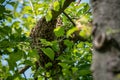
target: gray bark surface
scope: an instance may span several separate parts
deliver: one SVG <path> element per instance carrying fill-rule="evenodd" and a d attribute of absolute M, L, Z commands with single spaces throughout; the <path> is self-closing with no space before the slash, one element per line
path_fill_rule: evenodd
<path fill-rule="evenodd" d="M 120 80 L 120 0 L 91 0 L 92 9 L 93 19 L 93 23 L 94 27 L 92 35 L 93 35 L 93 48 L 94 46 L 93 55 L 93 59 L 91 69 L 93 72 L 93 74 L 94 80 Z"/>

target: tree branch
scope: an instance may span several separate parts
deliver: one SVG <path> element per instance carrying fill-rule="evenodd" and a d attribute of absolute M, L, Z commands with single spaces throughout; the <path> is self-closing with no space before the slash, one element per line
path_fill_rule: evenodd
<path fill-rule="evenodd" d="M 56 11 L 52 9 L 52 17 L 53 15 L 52 19 L 56 19 L 68 6 L 73 2 L 76 0 L 65 0 L 64 4 L 62 5 L 64 6 L 60 8 L 59 11 Z"/>

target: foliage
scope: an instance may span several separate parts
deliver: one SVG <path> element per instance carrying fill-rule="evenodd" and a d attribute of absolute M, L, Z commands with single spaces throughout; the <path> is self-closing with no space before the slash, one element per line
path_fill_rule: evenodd
<path fill-rule="evenodd" d="M 27 74 L 23 76 L 18 72 L 26 65 L 30 65 L 31 67 L 31 73 L 28 74 L 34 75 L 27 79 L 30 80 L 35 80 L 33 79 L 37 76 L 40 78 L 37 80 L 43 80 L 47 77 L 50 80 L 52 80 L 52 76 L 53 76 L 55 72 L 53 71 L 49 72 L 42 67 L 37 71 L 36 70 L 35 63 L 38 59 L 39 58 L 35 49 L 34 51 L 30 46 L 30 36 L 29 38 L 30 31 L 35 25 L 38 19 L 44 16 L 45 16 L 47 21 L 50 21 L 52 18 L 51 9 L 49 8 L 53 7 L 54 10 L 57 11 L 60 9 L 60 4 L 61 6 L 64 4 L 64 0 L 17 0 L 0 0 L 0 52 L 0 80 L 25 80 L 27 76 Z M 51 42 L 41 38 L 41 42 L 45 47 L 41 49 L 51 60 L 54 60 L 55 55 L 54 54 L 60 50 L 58 42 L 62 40 L 65 46 L 66 46 L 65 50 L 62 55 L 60 55 L 57 59 L 57 60 L 61 61 L 57 64 L 61 66 L 62 72 L 57 74 L 60 76 L 58 78 L 61 80 L 92 80 L 91 73 L 89 69 L 90 68 L 91 60 L 91 48 L 92 46 L 90 33 L 91 31 L 90 23 L 91 19 L 91 13 L 89 12 L 90 6 L 86 3 L 82 3 L 76 6 L 75 7 L 76 2 L 73 2 L 65 11 L 76 24 L 76 26 L 73 26 L 73 25 L 67 17 L 63 14 L 59 15 L 62 19 L 63 26 L 59 26 L 53 30 L 57 38 L 56 40 Z M 78 35 L 84 39 L 84 41 L 80 40 L 74 41 L 70 39 L 75 36 L 72 34 L 77 31 L 79 31 Z M 48 63 L 47 62 L 46 67 L 53 65 L 52 63 Z M 50 48 L 46 46 L 51 46 L 51 48 Z"/>

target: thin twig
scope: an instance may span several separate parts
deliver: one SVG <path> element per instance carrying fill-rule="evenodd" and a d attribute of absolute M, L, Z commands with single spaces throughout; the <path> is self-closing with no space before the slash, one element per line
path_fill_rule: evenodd
<path fill-rule="evenodd" d="M 77 26 L 76 25 L 68 15 L 69 14 L 66 14 L 63 10 L 63 13 L 70 21 L 73 25 L 73 26 Z"/>
<path fill-rule="evenodd" d="M 76 6 L 78 6 L 80 4 L 81 0 L 78 0 Z"/>
<path fill-rule="evenodd" d="M 25 80 L 27 80 L 27 78 L 25 74 L 26 73 L 23 73 Z"/>
<path fill-rule="evenodd" d="M 31 67 L 32 66 L 26 66 L 19 71 L 17 72 L 20 74 L 24 73 L 25 71 Z"/>

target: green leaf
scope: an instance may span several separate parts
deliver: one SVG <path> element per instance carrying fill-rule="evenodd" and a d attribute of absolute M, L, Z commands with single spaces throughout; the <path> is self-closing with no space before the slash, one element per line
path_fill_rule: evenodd
<path fill-rule="evenodd" d="M 52 49 L 57 52 L 58 51 L 60 51 L 59 44 L 57 41 L 52 41 Z"/>
<path fill-rule="evenodd" d="M 52 18 L 52 13 L 49 9 L 45 17 L 46 19 L 46 21 L 50 21 Z"/>
<path fill-rule="evenodd" d="M 47 39 L 40 39 L 40 40 L 42 44 L 42 45 L 47 46 L 52 46 L 52 43 L 48 41 L 45 40 Z"/>
<path fill-rule="evenodd" d="M 69 69 L 70 67 L 68 64 L 64 63 L 59 63 L 59 65 L 63 68 Z"/>
<path fill-rule="evenodd" d="M 45 64 L 46 69 L 47 68 L 52 66 L 52 63 L 51 62 L 47 62 L 49 63 Z"/>
<path fill-rule="evenodd" d="M 30 65 L 33 66 L 35 64 L 31 63 L 33 62 L 29 60 L 25 60 L 24 62 L 26 65 Z"/>
<path fill-rule="evenodd" d="M 0 41 L 0 49 L 2 47 L 3 48 L 10 47 L 14 46 L 12 42 L 8 41 L 8 39 L 4 39 L 3 41 Z"/>
<path fill-rule="evenodd" d="M 72 42 L 69 40 L 64 40 L 64 43 L 66 46 L 71 48 L 73 46 L 73 42 Z"/>
<path fill-rule="evenodd" d="M 42 51 L 52 60 L 54 60 L 55 53 L 54 52 L 51 48 L 41 48 Z"/>
<path fill-rule="evenodd" d="M 36 58 L 37 60 L 38 56 L 37 51 L 35 50 L 29 50 L 28 55 L 28 56 L 32 58 Z"/>
<path fill-rule="evenodd" d="M 19 61 L 23 56 L 24 52 L 21 50 L 19 50 L 15 53 L 10 54 L 10 58 L 14 60 L 15 61 Z"/>
<path fill-rule="evenodd" d="M 13 48 L 5 48 L 9 51 L 7 52 L 13 52 Z"/>
<path fill-rule="evenodd" d="M 60 7 L 60 5 L 58 1 L 55 1 L 53 5 L 53 7 L 55 11 L 59 11 Z"/>
<path fill-rule="evenodd" d="M 75 73 L 79 70 L 78 69 L 77 67 L 72 67 L 72 72 Z"/>
<path fill-rule="evenodd" d="M 76 46 L 79 48 L 83 48 L 84 47 L 84 43 L 82 42 L 81 42 Z"/>
<path fill-rule="evenodd" d="M 84 38 L 87 38 L 86 32 L 83 30 L 81 31 L 80 31 L 79 35 Z"/>
<path fill-rule="evenodd" d="M 64 35 L 65 32 L 63 27 L 56 27 L 58 28 L 54 29 L 54 32 L 57 37 L 65 36 Z"/>
<path fill-rule="evenodd" d="M 61 7 L 63 7 L 65 0 L 60 0 Z"/>
<path fill-rule="evenodd" d="M 20 60 L 22 56 L 21 52 L 22 51 L 18 50 L 20 52 L 13 53 L 9 55 L 8 63 L 10 70 L 14 70 L 14 69 L 17 65 L 17 63 L 16 62 Z"/>
<path fill-rule="evenodd" d="M 78 29 L 75 27 L 67 31 L 67 35 L 68 37 L 72 35 L 70 34 L 72 34 Z"/>
<path fill-rule="evenodd" d="M 89 70 L 85 70 L 87 69 L 83 70 L 85 69 L 81 70 L 80 71 L 80 75 L 84 76 L 91 73 L 91 71 Z"/>

